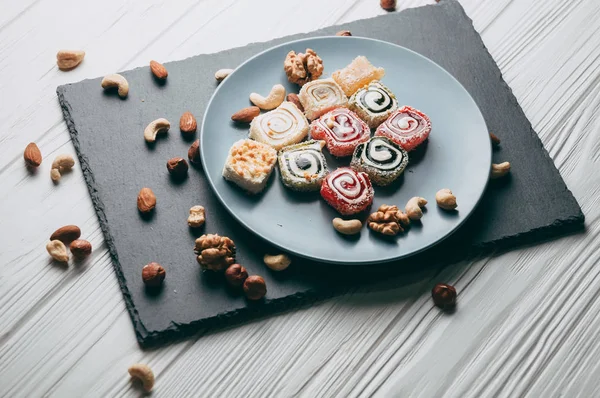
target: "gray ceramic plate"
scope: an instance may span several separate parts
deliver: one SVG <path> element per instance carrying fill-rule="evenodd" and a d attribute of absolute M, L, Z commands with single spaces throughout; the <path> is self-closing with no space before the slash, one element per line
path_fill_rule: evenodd
<path fill-rule="evenodd" d="M 384 262 L 409 256 L 440 242 L 458 228 L 474 210 L 486 187 L 491 161 L 491 146 L 485 122 L 475 102 L 459 82 L 434 62 L 408 49 L 382 41 L 355 37 L 322 37 L 294 41 L 274 47 L 253 57 L 237 68 L 216 90 L 205 112 L 200 141 L 202 160 L 207 177 L 216 195 L 235 218 L 251 231 L 287 252 L 319 261 L 334 263 L 357 264 Z M 330 76 L 332 72 L 347 65 L 358 55 L 365 55 L 374 65 L 385 68 L 386 74 L 382 81 L 395 93 L 400 105 L 409 105 L 423 111 L 431 118 L 432 130 L 426 147 L 413 154 L 403 177 L 389 188 L 375 187 L 374 209 L 383 204 L 394 204 L 402 208 L 412 196 L 422 196 L 429 201 L 422 223 L 413 225 L 408 232 L 392 239 L 384 238 L 364 227 L 360 235 L 348 238 L 339 234 L 332 228 L 332 218 L 339 216 L 317 193 L 301 194 L 288 189 L 281 183 L 278 169 L 274 172 L 264 192 L 256 196 L 250 196 L 222 178 L 222 170 L 229 148 L 235 141 L 247 137 L 248 128 L 234 125 L 229 117 L 238 110 L 249 105 L 248 95 L 252 92 L 267 94 L 275 83 L 282 83 L 289 92 L 298 92 L 298 87 L 289 83 L 283 70 L 283 61 L 289 51 L 303 52 L 307 48 L 313 48 L 325 63 L 324 78 Z M 435 193 L 442 188 L 450 188 L 456 195 L 459 207 L 457 212 L 447 213 L 435 206 Z M 335 160 L 324 149 L 330 170 L 349 164 L 349 159 Z"/>

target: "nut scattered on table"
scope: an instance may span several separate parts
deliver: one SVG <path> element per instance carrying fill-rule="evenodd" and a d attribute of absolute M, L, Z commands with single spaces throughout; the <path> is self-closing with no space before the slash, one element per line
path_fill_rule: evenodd
<path fill-rule="evenodd" d="M 297 55 L 294 51 L 290 51 L 287 55 L 284 61 L 284 70 L 287 76 L 289 82 L 302 86 L 308 82 L 318 79 L 322 75 L 324 68 L 322 59 L 311 49 L 306 49 L 306 53 L 299 53 Z"/>
<path fill-rule="evenodd" d="M 387 11 L 393 11 L 395 10 L 397 5 L 397 1 L 395 0 L 380 0 L 380 7 Z"/>
<path fill-rule="evenodd" d="M 285 254 L 272 255 L 266 254 L 263 258 L 265 265 L 272 270 L 277 271 L 282 271 L 288 268 L 291 263 L 291 259 Z"/>
<path fill-rule="evenodd" d="M 456 302 L 457 293 L 455 288 L 449 284 L 441 283 L 437 283 L 432 290 L 432 297 L 435 305 L 441 308 L 446 309 L 450 308 L 454 306 Z"/>
<path fill-rule="evenodd" d="M 83 60 L 85 56 L 85 51 L 77 50 L 60 50 L 57 54 L 56 59 L 57 57 L 57 65 L 60 69 L 65 71 L 73 69 L 79 65 Z"/>
<path fill-rule="evenodd" d="M 247 277 L 243 284 L 243 289 L 246 296 L 249 300 L 257 301 L 261 299 L 265 296 L 267 291 L 266 284 L 263 278 L 257 275 L 254 275 Z"/>
<path fill-rule="evenodd" d="M 66 225 L 55 230 L 50 237 L 50 240 L 59 240 L 66 244 L 78 239 L 81 235 L 81 231 L 79 227 L 75 225 Z"/>
<path fill-rule="evenodd" d="M 215 79 L 219 82 L 223 81 L 226 78 L 233 72 L 233 69 L 219 69 L 215 74 Z"/>
<path fill-rule="evenodd" d="M 421 219 L 423 215 L 422 208 L 428 203 L 427 200 L 421 197 L 412 197 L 407 203 L 405 209 L 406 215 L 412 220 L 416 221 Z"/>
<path fill-rule="evenodd" d="M 260 114 L 260 108 L 256 106 L 251 106 L 249 107 L 243 108 L 238 111 L 231 116 L 231 120 L 238 123 L 249 123 L 256 117 Z"/>
<path fill-rule="evenodd" d="M 457 205 L 456 197 L 450 189 L 445 188 L 438 191 L 435 196 L 437 204 L 439 207 L 445 210 L 452 210 L 456 209 Z"/>
<path fill-rule="evenodd" d="M 151 143 L 155 142 L 158 134 L 162 133 L 166 133 L 170 128 L 170 124 L 168 120 L 164 118 L 160 118 L 153 121 L 145 128 L 144 133 L 144 137 L 145 141 Z"/>
<path fill-rule="evenodd" d="M 491 141 L 493 146 L 499 146 L 501 142 L 499 138 L 494 134 L 490 132 L 489 134 L 490 136 Z"/>
<path fill-rule="evenodd" d="M 52 164 L 51 171 L 51 179 L 55 182 L 59 181 L 63 173 L 67 171 L 71 170 L 75 163 L 74 158 L 70 155 L 65 154 L 61 155 L 58 155 L 54 160 Z"/>
<path fill-rule="evenodd" d="M 511 166 L 509 162 L 502 162 L 504 163 L 496 164 L 492 164 L 490 175 L 490 179 L 495 179 L 503 177 L 509 173 L 511 168 Z"/>
<path fill-rule="evenodd" d="M 183 178 L 187 175 L 189 167 L 187 161 L 180 157 L 175 157 L 168 160 L 167 164 L 167 168 L 169 173 L 173 178 L 177 178 L 179 179 Z"/>
<path fill-rule="evenodd" d="M 302 112 L 304 112 L 304 108 L 302 104 L 299 99 L 298 95 L 294 93 L 291 93 L 287 95 L 287 101 L 294 103 L 298 109 Z"/>
<path fill-rule="evenodd" d="M 160 286 L 163 282 L 166 276 L 166 272 L 164 268 L 159 264 L 155 262 L 151 262 L 142 268 L 142 279 L 145 285 L 151 287 L 156 287 Z"/>
<path fill-rule="evenodd" d="M 227 283 L 233 287 L 238 287 L 242 286 L 244 282 L 248 277 L 247 271 L 244 267 L 239 264 L 233 264 L 227 268 L 225 272 L 225 276 Z"/>
<path fill-rule="evenodd" d="M 119 97 L 123 98 L 127 97 L 129 90 L 129 86 L 128 82 L 122 75 L 118 74 L 111 74 L 104 77 L 101 83 L 102 88 L 106 90 L 113 88 L 117 88 Z"/>
<path fill-rule="evenodd" d="M 251 93 L 249 98 L 252 103 L 258 107 L 263 110 L 270 110 L 274 109 L 280 105 L 284 101 L 286 92 L 284 86 L 280 84 L 275 84 L 272 88 L 268 95 L 265 97 L 257 93 Z"/>
<path fill-rule="evenodd" d="M 153 372 L 150 367 L 144 364 L 138 364 L 133 365 L 129 367 L 128 371 L 131 377 L 140 380 L 142 384 L 143 388 L 146 392 L 150 392 L 154 386 L 155 378 Z"/>
<path fill-rule="evenodd" d="M 80 260 L 90 255 L 92 251 L 92 246 L 90 242 L 82 239 L 78 239 L 71 242 L 69 248 L 74 258 Z"/>
<path fill-rule="evenodd" d="M 188 111 L 187 111 L 182 114 L 182 115 L 180 119 L 180 131 L 183 133 L 191 135 L 192 134 L 196 132 L 197 128 L 197 123 L 196 119 L 192 113 Z"/>
<path fill-rule="evenodd" d="M 205 224 L 205 209 L 203 206 L 197 205 L 190 208 L 189 212 L 189 216 L 187 220 L 188 225 L 193 228 L 198 228 Z"/>
<path fill-rule="evenodd" d="M 150 188 L 145 187 L 141 189 L 138 195 L 137 200 L 137 204 L 138 210 L 142 213 L 149 213 L 153 211 L 156 205 L 156 196 Z"/>
<path fill-rule="evenodd" d="M 211 270 L 216 272 L 223 271 L 235 262 L 235 253 L 236 249 L 234 243 L 230 238 L 216 234 L 206 234 L 196 239 L 194 251 L 197 256 L 197 260 L 203 270 Z"/>
<path fill-rule="evenodd" d="M 399 210 L 397 206 L 393 206 L 382 204 L 376 212 L 371 214 L 368 219 L 368 227 L 374 231 L 385 235 L 392 236 L 396 235 L 400 232 L 404 232 L 404 228 L 410 224 L 410 220 L 406 214 Z"/>
<path fill-rule="evenodd" d="M 168 76 L 168 72 L 166 68 L 160 63 L 154 60 L 150 60 L 150 69 L 152 73 L 157 79 L 161 80 L 165 80 Z"/>
<path fill-rule="evenodd" d="M 56 261 L 61 262 L 68 262 L 69 258 L 69 253 L 68 255 L 67 249 L 64 243 L 59 240 L 53 240 L 47 243 L 46 248 L 51 257 Z"/>
<path fill-rule="evenodd" d="M 336 36 L 352 36 L 351 32 L 348 30 L 343 30 L 338 32 L 337 31 Z"/>
<path fill-rule="evenodd" d="M 343 218 L 335 217 L 332 222 L 334 229 L 340 233 L 346 235 L 353 235 L 359 233 L 362 228 L 362 222 L 357 219 L 345 220 L 341 219 Z"/>
<path fill-rule="evenodd" d="M 24 159 L 26 163 L 29 167 L 36 168 L 42 163 L 42 156 L 41 152 L 36 144 L 32 142 L 27 145 L 24 151 Z"/>
<path fill-rule="evenodd" d="M 201 162 L 199 144 L 199 140 L 195 140 L 191 145 L 188 151 L 188 158 L 192 164 L 194 164 L 199 165 Z"/>

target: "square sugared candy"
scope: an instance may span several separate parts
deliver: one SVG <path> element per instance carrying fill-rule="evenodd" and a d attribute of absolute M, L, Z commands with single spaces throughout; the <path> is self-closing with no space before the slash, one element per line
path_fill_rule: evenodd
<path fill-rule="evenodd" d="M 325 201 L 335 209 L 342 215 L 350 215 L 358 213 L 365 210 L 370 207 L 373 201 L 374 191 L 368 176 L 366 173 L 356 171 L 348 167 L 342 167 L 328 174 L 323 181 L 320 192 Z"/>
<path fill-rule="evenodd" d="M 429 136 L 431 129 L 431 123 L 429 117 L 420 111 L 409 106 L 404 106 L 391 114 L 389 118 L 380 125 L 375 132 L 375 136 L 385 136 L 398 145 L 407 151 L 411 151 L 424 142 Z"/>
<path fill-rule="evenodd" d="M 346 96 L 350 97 L 352 95 L 359 89 L 374 80 L 380 80 L 385 74 L 385 69 L 373 66 L 365 56 L 357 56 L 350 64 L 344 68 L 336 71 L 332 74 L 332 78 L 337 82 L 344 92 Z"/>
<path fill-rule="evenodd" d="M 325 142 L 313 140 L 285 147 L 279 151 L 278 158 L 279 167 L 282 181 L 288 188 L 299 191 L 314 191 L 319 189 L 324 178 L 328 172 L 325 158 L 322 152 Z"/>
<path fill-rule="evenodd" d="M 309 127 L 308 121 L 302 112 L 291 102 L 286 101 L 275 109 L 260 115 L 253 119 L 250 126 L 249 137 L 255 140 L 269 145 L 278 150 L 286 146 L 300 142 L 308 135 Z"/>
<path fill-rule="evenodd" d="M 408 163 L 408 155 L 406 151 L 385 137 L 372 137 L 368 142 L 359 144 L 356 148 L 350 165 L 353 169 L 367 173 L 374 185 L 385 186 L 390 184 L 394 181 L 402 174 Z"/>
<path fill-rule="evenodd" d="M 395 111 L 398 109 L 398 103 L 393 93 L 384 85 L 378 81 L 372 81 L 372 82 L 356 91 L 349 100 L 349 108 L 368 124 L 370 128 L 375 129 L 391 115 Z"/>
<path fill-rule="evenodd" d="M 311 123 L 310 128 L 310 135 L 312 139 L 321 140 L 325 140 L 327 144 L 327 148 L 333 156 L 340 157 L 351 156 L 354 150 L 359 143 L 368 141 L 370 134 L 370 130 L 367 124 L 362 120 L 353 112 L 345 108 L 337 108 L 327 113 Z"/>
<path fill-rule="evenodd" d="M 317 118 L 332 109 L 340 107 L 347 107 L 348 103 L 348 99 L 338 84 L 332 78 L 327 79 L 315 80 L 303 85 L 299 93 L 299 99 L 304 109 L 305 115 L 309 120 L 313 120 Z"/>
<path fill-rule="evenodd" d="M 261 192 L 265 187 L 269 177 L 273 171 L 277 158 L 277 151 L 270 146 L 266 144 L 248 139 L 244 139 L 234 143 L 230 149 L 224 167 L 222 174 L 225 179 L 234 183 L 248 192 L 254 194 Z"/>

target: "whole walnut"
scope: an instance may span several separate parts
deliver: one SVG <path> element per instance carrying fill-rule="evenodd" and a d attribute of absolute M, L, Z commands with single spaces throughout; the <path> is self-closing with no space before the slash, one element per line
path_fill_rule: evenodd
<path fill-rule="evenodd" d="M 368 219 L 368 227 L 375 231 L 383 234 L 392 236 L 404 231 L 404 228 L 410 224 L 410 220 L 406 214 L 399 210 L 397 206 L 384 205 L 380 206 L 377 212 L 371 214 Z"/>
<path fill-rule="evenodd" d="M 233 241 L 227 237 L 222 237 L 216 234 L 205 234 L 196 239 L 194 251 L 197 255 L 197 260 L 203 270 L 222 271 L 235 262 L 235 246 Z"/>
<path fill-rule="evenodd" d="M 311 49 L 306 49 L 306 53 L 300 53 L 296 54 L 293 50 L 288 53 L 284 62 L 284 69 L 290 82 L 301 86 L 310 81 L 317 79 L 322 75 L 324 68 L 322 59 Z"/>

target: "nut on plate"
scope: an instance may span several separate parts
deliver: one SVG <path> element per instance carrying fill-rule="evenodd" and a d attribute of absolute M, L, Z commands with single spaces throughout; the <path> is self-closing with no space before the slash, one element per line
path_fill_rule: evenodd
<path fill-rule="evenodd" d="M 336 36 L 352 36 L 351 32 L 348 30 L 343 30 L 338 32 L 337 31 Z"/>
<path fill-rule="evenodd" d="M 141 189 L 138 195 L 137 201 L 137 205 L 138 209 L 141 213 L 149 213 L 155 209 L 156 203 L 156 196 L 150 188 L 145 187 Z"/>
<path fill-rule="evenodd" d="M 511 168 L 511 166 L 509 162 L 502 162 L 504 163 L 496 164 L 492 164 L 490 175 L 490 179 L 495 179 L 503 177 L 509 173 Z"/>
<path fill-rule="evenodd" d="M 263 110 L 271 110 L 277 108 L 284 101 L 286 92 L 284 86 L 280 84 L 275 84 L 272 88 L 268 95 L 265 97 L 257 93 L 251 93 L 249 98 L 251 102 L 259 108 Z"/>
<path fill-rule="evenodd" d="M 289 93 L 287 96 L 287 101 L 290 102 L 294 103 L 298 109 L 302 112 L 304 112 L 304 108 L 302 104 L 299 99 L 298 95 L 294 93 Z"/>
<path fill-rule="evenodd" d="M 145 141 L 151 143 L 155 142 L 158 134 L 165 133 L 170 129 L 170 124 L 168 120 L 164 118 L 160 118 L 153 121 L 145 128 L 144 133 L 144 137 Z"/>
<path fill-rule="evenodd" d="M 244 267 L 239 264 L 233 264 L 227 268 L 225 272 L 225 278 L 229 285 L 233 287 L 238 287 L 242 286 L 244 282 L 248 277 L 247 271 Z"/>
<path fill-rule="evenodd" d="M 127 97 L 129 90 L 129 86 L 128 82 L 122 75 L 118 74 L 112 74 L 105 76 L 101 82 L 101 85 L 104 90 L 112 89 L 113 88 L 117 88 L 119 97 L 123 98 Z"/>
<path fill-rule="evenodd" d="M 435 196 L 436 200 L 438 206 L 443 209 L 448 211 L 456 209 L 457 205 L 456 197 L 450 189 L 445 188 L 438 191 Z"/>
<path fill-rule="evenodd" d="M 142 279 L 145 285 L 151 287 L 156 287 L 160 286 L 163 282 L 166 276 L 166 272 L 164 268 L 159 264 L 155 262 L 151 262 L 142 268 Z"/>
<path fill-rule="evenodd" d="M 206 234 L 196 239 L 194 251 L 197 256 L 197 260 L 203 270 L 211 270 L 216 272 L 223 271 L 235 262 L 235 253 L 236 249 L 233 241 L 229 237 L 220 236 L 217 234 Z"/>
<path fill-rule="evenodd" d="M 185 111 L 180 118 L 180 131 L 186 134 L 192 134 L 196 132 L 197 128 L 197 123 L 196 119 L 192 113 L 188 111 Z"/>
<path fill-rule="evenodd" d="M 397 1 L 395 0 L 380 0 L 380 7 L 387 11 L 393 11 L 396 9 Z"/>
<path fill-rule="evenodd" d="M 306 49 L 306 53 L 300 53 L 296 54 L 295 51 L 290 51 L 287 55 L 284 61 L 284 70 L 288 78 L 289 82 L 302 86 L 308 82 L 318 79 L 322 75 L 324 68 L 322 59 L 311 49 Z"/>
<path fill-rule="evenodd" d="M 231 120 L 238 123 L 249 123 L 256 117 L 260 114 L 260 108 L 256 106 L 251 106 L 249 107 L 243 108 L 238 111 L 231 116 Z"/>
<path fill-rule="evenodd" d="M 139 380 L 142 384 L 144 391 L 149 392 L 151 391 L 154 385 L 155 379 L 153 372 L 150 367 L 144 364 L 138 364 L 133 365 L 129 367 L 128 371 L 131 377 Z"/>
<path fill-rule="evenodd" d="M 67 249 L 65 245 L 62 241 L 58 240 L 53 240 L 47 243 L 46 248 L 51 257 L 56 261 L 61 262 L 68 262 L 69 258 L 69 253 L 68 255 Z"/>
<path fill-rule="evenodd" d="M 406 214 L 399 210 L 397 206 L 393 206 L 382 204 L 376 212 L 371 214 L 367 220 L 369 228 L 382 234 L 392 236 L 396 235 L 400 232 L 404 232 L 404 228 L 410 224 L 410 220 Z"/>
<path fill-rule="evenodd" d="M 57 156 L 54 160 L 51 167 L 51 179 L 55 182 L 59 181 L 63 173 L 64 173 L 72 169 L 75 163 L 74 159 L 71 155 L 63 154 Z"/>
<path fill-rule="evenodd" d="M 24 159 L 26 163 L 29 167 L 36 168 L 42 163 L 42 156 L 41 152 L 36 144 L 32 142 L 27 145 L 24 151 Z"/>
<path fill-rule="evenodd" d="M 456 302 L 457 293 L 455 288 L 449 284 L 441 283 L 437 283 L 432 290 L 432 297 L 435 305 L 441 308 L 446 309 L 450 308 L 454 306 Z"/>
<path fill-rule="evenodd" d="M 168 76 L 168 72 L 166 68 L 160 63 L 154 60 L 150 60 L 150 69 L 152 73 L 157 79 L 161 80 L 165 80 Z"/>
<path fill-rule="evenodd" d="M 416 221 L 421 219 L 423 215 L 422 208 L 427 204 L 427 200 L 421 197 L 414 197 L 409 200 L 405 208 L 406 215 L 408 216 L 410 220 Z"/>
<path fill-rule="evenodd" d="M 187 161 L 180 157 L 175 157 L 168 160 L 167 164 L 167 168 L 169 173 L 173 178 L 177 178 L 179 179 L 184 177 L 187 175 L 189 167 Z"/>
<path fill-rule="evenodd" d="M 247 277 L 243 284 L 243 289 L 246 296 L 249 300 L 256 301 L 262 299 L 266 295 L 267 291 L 266 284 L 263 278 L 257 275 L 254 275 Z"/>
<path fill-rule="evenodd" d="M 286 269 L 291 263 L 291 259 L 285 254 L 272 255 L 266 254 L 263 258 L 265 265 L 272 270 L 277 271 L 281 271 Z"/>
<path fill-rule="evenodd" d="M 347 220 L 341 219 L 343 218 L 335 217 L 332 222 L 334 229 L 340 233 L 346 235 L 353 235 L 359 233 L 362 228 L 362 224 L 360 220 L 356 219 Z"/>
<path fill-rule="evenodd" d="M 50 235 L 50 240 L 59 240 L 66 244 L 78 239 L 81 235 L 81 229 L 75 225 L 66 225 L 59 228 Z"/>
<path fill-rule="evenodd" d="M 193 228 L 198 228 L 205 224 L 205 210 L 203 206 L 197 205 L 190 208 L 189 212 L 189 216 L 187 220 L 189 226 Z"/>
<path fill-rule="evenodd" d="M 201 162 L 199 144 L 199 140 L 195 140 L 191 145 L 188 151 L 188 158 L 192 164 L 194 164 L 199 165 Z"/>
<path fill-rule="evenodd" d="M 78 239 L 71 242 L 69 248 L 71 252 L 76 259 L 80 260 L 86 257 L 91 254 L 92 250 L 92 246 L 90 242 L 82 239 Z"/>
<path fill-rule="evenodd" d="M 57 57 L 57 65 L 60 69 L 64 71 L 73 69 L 79 65 L 83 60 L 85 56 L 85 51 L 77 50 L 60 50 L 57 54 L 56 59 Z"/>

